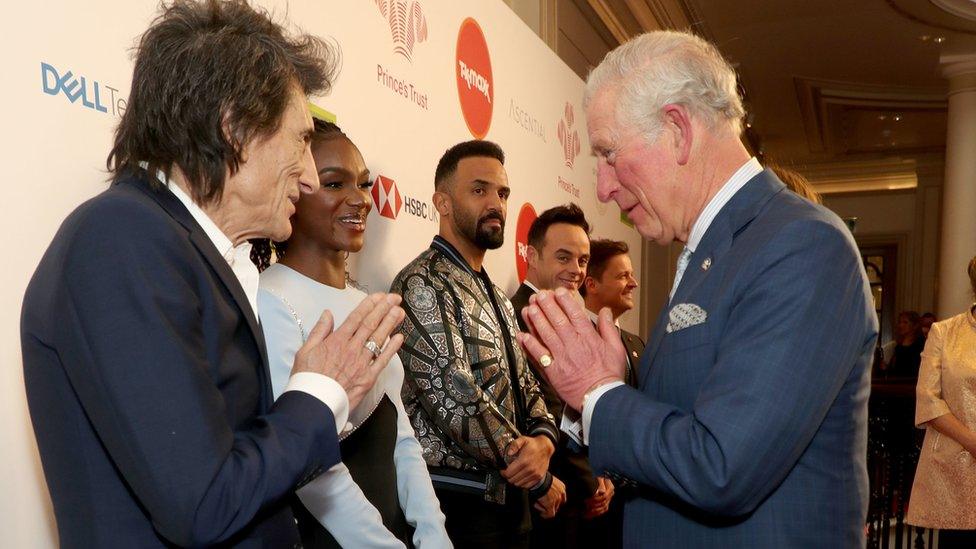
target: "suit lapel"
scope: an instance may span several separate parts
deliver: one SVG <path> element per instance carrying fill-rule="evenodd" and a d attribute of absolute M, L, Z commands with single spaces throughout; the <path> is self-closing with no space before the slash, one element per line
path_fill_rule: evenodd
<path fill-rule="evenodd" d="M 144 171 L 140 177 L 130 180 L 136 187 L 156 201 L 168 214 L 188 231 L 190 240 L 217 275 L 232 297 L 240 312 L 244 317 L 253 337 L 261 359 L 261 367 L 258 372 L 261 380 L 263 402 L 268 405 L 273 401 L 271 390 L 266 346 L 263 335 L 254 312 L 238 279 L 231 268 L 202 228 L 193 218 L 181 201 L 170 190 L 153 188 L 146 179 Z"/>
<path fill-rule="evenodd" d="M 637 377 L 639 387 L 643 390 L 649 377 L 651 364 L 664 335 L 670 308 L 670 305 L 666 303 L 660 312 L 651 334 L 649 341 L 641 358 L 638 376 Z"/>
<path fill-rule="evenodd" d="M 645 389 L 652 363 L 665 335 L 671 307 L 675 304 L 694 301 L 696 290 L 707 277 L 723 259 L 731 247 L 735 235 L 748 225 L 775 194 L 783 190 L 784 186 L 775 176 L 771 170 L 764 170 L 746 183 L 723 207 L 712 221 L 692 256 L 671 301 L 665 305 L 655 325 L 650 342 L 641 361 L 641 371 L 638 378 L 641 389 Z"/>

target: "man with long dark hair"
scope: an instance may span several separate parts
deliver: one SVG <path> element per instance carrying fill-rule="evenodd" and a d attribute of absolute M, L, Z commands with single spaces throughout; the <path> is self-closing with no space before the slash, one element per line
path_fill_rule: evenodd
<path fill-rule="evenodd" d="M 256 318 L 257 270 L 250 260 L 250 238 L 287 239 L 298 193 L 318 185 L 309 147 L 312 125 L 306 95 L 328 90 L 332 76 L 332 52 L 314 36 L 290 37 L 264 13 L 239 0 L 178 1 L 166 6 L 142 38 L 137 51 L 129 105 L 119 125 L 108 162 L 113 186 L 77 209 L 67 218 L 38 266 L 25 295 L 21 331 L 27 397 L 63 547 L 157 547 L 214 545 L 292 548 L 299 537 L 288 502 L 293 491 L 339 461 L 337 431 L 402 342 L 398 335 L 381 352 L 379 346 L 402 318 L 398 296 L 371 295 L 332 334 L 332 318 L 325 313 L 297 354 L 288 387 L 277 400 L 272 398 L 264 340 Z"/>

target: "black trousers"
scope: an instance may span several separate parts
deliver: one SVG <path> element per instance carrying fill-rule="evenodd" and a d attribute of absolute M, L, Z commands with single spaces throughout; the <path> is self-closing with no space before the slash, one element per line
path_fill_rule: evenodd
<path fill-rule="evenodd" d="M 435 488 L 441 507 L 446 519 L 446 530 L 455 547 L 466 549 L 529 549 L 531 524 L 527 491 L 508 486 L 505 505 L 501 505 L 485 501 L 482 495 Z"/>
<path fill-rule="evenodd" d="M 947 530 L 939 530 L 938 539 L 938 547 L 941 549 L 971 549 L 976 548 L 976 530 Z"/>

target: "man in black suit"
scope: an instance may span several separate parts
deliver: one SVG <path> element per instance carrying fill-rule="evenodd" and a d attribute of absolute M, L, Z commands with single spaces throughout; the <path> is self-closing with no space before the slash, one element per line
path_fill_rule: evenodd
<path fill-rule="evenodd" d="M 590 256 L 589 225 L 582 210 L 574 203 L 551 208 L 541 213 L 531 226 L 528 235 L 526 278 L 511 299 L 521 329 L 526 330 L 521 311 L 529 301 L 530 296 L 540 290 L 562 287 L 575 292 L 583 282 Z M 570 442 L 565 433 L 561 433 L 560 445 L 551 461 L 550 472 L 566 484 L 567 502 L 553 520 L 545 513 L 534 513 L 533 547 L 577 547 L 583 539 L 600 538 L 601 534 L 591 536 L 587 533 L 595 523 L 579 519 L 592 519 L 605 513 L 613 494 L 613 485 L 606 479 L 596 477 L 591 470 L 586 453 L 569 448 Z M 558 422 L 566 406 L 541 374 L 538 364 L 531 363 L 545 396 L 547 406 Z"/>
<path fill-rule="evenodd" d="M 590 313 L 595 322 L 599 311 L 605 307 L 609 308 L 615 323 L 621 315 L 635 307 L 633 292 L 638 286 L 629 254 L 629 248 L 626 242 L 603 239 L 590 241 L 590 259 L 584 281 L 579 291 L 584 298 L 585 307 Z M 629 363 L 625 373 L 626 381 L 632 386 L 637 386 L 637 369 L 645 344 L 639 336 L 621 328 L 617 325 L 626 351 Z"/>
<path fill-rule="evenodd" d="M 379 349 L 403 316 L 398 297 L 379 294 L 367 298 L 334 333 L 331 316 L 324 313 L 296 357 L 289 386 L 276 401 L 272 397 L 265 346 L 256 312 L 257 270 L 250 260 L 250 238 L 287 239 L 295 200 L 319 185 L 308 141 L 313 127 L 305 96 L 327 90 L 331 79 L 331 51 L 315 37 L 287 38 L 282 27 L 241 0 L 170 3 L 143 36 L 137 53 L 129 106 L 119 124 L 109 162 L 112 187 L 75 210 L 62 225 L 35 272 L 25 295 L 20 326 L 27 398 L 63 547 L 141 547 L 202 546 L 293 547 L 300 539 L 288 502 L 295 489 L 339 461 L 337 431 L 400 345 L 400 335 Z"/>
<path fill-rule="evenodd" d="M 636 387 L 638 367 L 645 343 L 639 336 L 621 328 L 617 322 L 621 315 L 634 308 L 633 290 L 638 287 L 629 255 L 629 247 L 626 242 L 606 239 L 595 239 L 590 241 L 590 259 L 587 265 L 585 278 L 578 291 L 584 297 L 584 304 L 595 324 L 600 310 L 606 307 L 610 310 L 627 354 L 628 362 L 624 378 L 627 383 Z M 623 504 L 628 494 L 619 494 L 609 504 L 607 512 L 595 520 L 595 527 L 581 533 L 581 544 L 614 547 L 622 547 L 623 513 Z"/>

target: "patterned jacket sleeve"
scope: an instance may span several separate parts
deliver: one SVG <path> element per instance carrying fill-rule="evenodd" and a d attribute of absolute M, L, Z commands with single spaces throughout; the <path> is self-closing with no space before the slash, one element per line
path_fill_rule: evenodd
<path fill-rule="evenodd" d="M 500 470 L 506 468 L 505 448 L 520 435 L 516 427 L 505 417 L 491 397 L 476 382 L 471 371 L 470 360 L 466 351 L 466 337 L 462 328 L 458 323 L 459 312 L 452 293 L 436 275 L 429 278 L 420 273 L 410 273 L 394 281 L 391 291 L 399 293 L 403 296 L 402 307 L 407 314 L 399 330 L 406 337 L 399 353 L 405 371 L 406 385 L 418 392 L 418 400 L 443 433 L 479 463 L 491 469 Z"/>
<path fill-rule="evenodd" d="M 527 356 L 520 347 L 517 342 L 513 342 L 517 363 L 519 381 L 527 411 L 526 427 L 530 436 L 545 435 L 551 439 L 555 447 L 559 447 L 559 432 L 554 419 L 547 407 L 544 393 L 535 374 L 531 371 Z M 506 312 L 509 316 L 508 323 L 510 327 L 517 326 L 514 310 L 510 302 L 506 301 Z M 498 296 L 504 297 L 499 291 Z"/>

